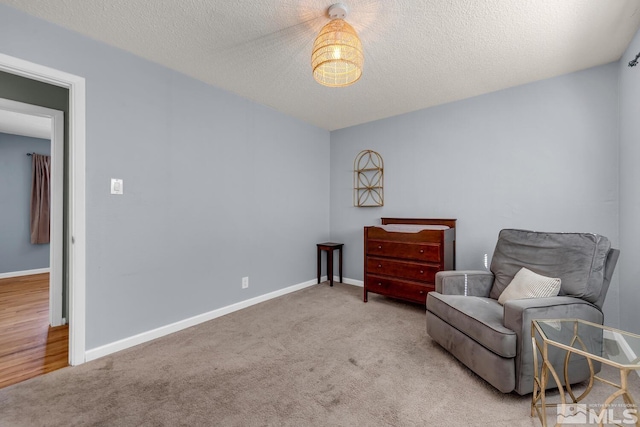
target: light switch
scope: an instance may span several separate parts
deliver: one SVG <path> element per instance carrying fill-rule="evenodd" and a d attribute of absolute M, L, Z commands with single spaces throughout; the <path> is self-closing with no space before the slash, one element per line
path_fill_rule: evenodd
<path fill-rule="evenodd" d="M 122 195 L 123 193 L 123 180 L 121 179 L 113 179 L 112 177 L 111 182 L 111 194 L 115 194 Z"/>

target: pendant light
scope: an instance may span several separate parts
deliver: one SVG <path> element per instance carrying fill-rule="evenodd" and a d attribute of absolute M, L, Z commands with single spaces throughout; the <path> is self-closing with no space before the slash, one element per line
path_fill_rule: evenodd
<path fill-rule="evenodd" d="M 347 7 L 339 2 L 331 6 L 328 11 L 331 21 L 323 27 L 314 42 L 311 62 L 314 78 L 320 84 L 331 87 L 341 87 L 348 86 L 354 83 L 361 77 L 364 60 L 361 42 L 355 30 L 344 19 L 347 14 Z"/>

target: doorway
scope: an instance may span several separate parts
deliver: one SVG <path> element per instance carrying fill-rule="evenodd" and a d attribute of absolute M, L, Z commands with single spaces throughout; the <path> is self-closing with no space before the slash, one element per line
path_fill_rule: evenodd
<path fill-rule="evenodd" d="M 64 164 L 64 126 L 63 113 L 60 111 L 5 99 L 0 99 L 0 132 L 9 133 L 27 138 L 32 137 L 50 140 L 49 151 L 51 159 L 50 180 L 50 231 L 49 258 L 49 324 L 53 327 L 60 326 L 65 322 L 63 316 L 63 246 Z"/>
<path fill-rule="evenodd" d="M 67 88 L 69 96 L 68 163 L 68 179 L 65 188 L 68 196 L 66 202 L 69 215 L 68 232 L 59 238 L 64 238 L 67 250 L 68 308 L 69 340 L 68 364 L 77 365 L 85 362 L 85 212 L 85 82 L 84 78 L 0 53 L 0 71 L 55 86 Z"/>
<path fill-rule="evenodd" d="M 2 191 L 5 200 L 3 228 L 3 268 L 0 274 L 0 307 L 3 314 L 0 318 L 0 388 L 10 385 L 68 366 L 69 362 L 68 346 L 69 334 L 63 318 L 63 281 L 64 125 L 63 112 L 38 106 L 0 98 L 0 150 L 4 166 L 1 171 L 2 179 L 9 184 Z M 34 202 L 43 203 L 48 212 L 49 239 L 41 235 L 35 242 L 31 235 L 33 214 L 30 210 Z M 42 202 L 36 202 L 33 193 L 35 155 L 41 155 L 42 181 L 49 194 Z"/>

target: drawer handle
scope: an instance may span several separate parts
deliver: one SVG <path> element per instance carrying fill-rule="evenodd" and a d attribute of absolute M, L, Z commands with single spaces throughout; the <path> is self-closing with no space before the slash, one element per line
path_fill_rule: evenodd
<path fill-rule="evenodd" d="M 423 252 L 424 254 L 424 250 L 422 248 L 419 252 L 422 254 Z"/>
<path fill-rule="evenodd" d="M 378 268 L 381 268 L 383 266 L 380 264 L 378 264 Z"/>
<path fill-rule="evenodd" d="M 379 281 L 378 286 L 382 286 L 382 282 L 381 284 Z"/>
<path fill-rule="evenodd" d="M 420 290 L 419 292 L 420 294 L 424 294 L 424 291 Z"/>
<path fill-rule="evenodd" d="M 380 245 L 379 244 L 378 249 L 382 249 L 382 246 Z"/>
<path fill-rule="evenodd" d="M 420 270 L 420 274 L 424 274 L 424 271 L 422 270 Z"/>

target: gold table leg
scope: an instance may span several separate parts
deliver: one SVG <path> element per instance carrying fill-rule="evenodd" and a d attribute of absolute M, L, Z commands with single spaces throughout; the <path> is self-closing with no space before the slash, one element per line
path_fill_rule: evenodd
<path fill-rule="evenodd" d="M 610 408 L 612 404 L 618 397 L 622 397 L 627 407 L 624 412 L 626 419 L 626 415 L 635 417 L 636 422 L 635 423 L 636 427 L 640 427 L 640 419 L 638 419 L 638 415 L 637 406 L 633 398 L 628 389 L 628 374 L 634 370 L 624 369 L 620 369 L 620 386 L 605 380 L 599 379 L 602 381 L 619 389 L 610 395 L 605 401 L 600 412 L 599 412 L 598 416 L 601 421 L 599 422 L 599 426 L 603 426 L 604 416 L 605 412 Z"/>
<path fill-rule="evenodd" d="M 569 370 L 568 367 L 570 358 L 573 352 L 567 351 L 565 358 L 564 366 L 564 370 L 565 386 L 571 398 L 574 403 L 580 402 L 583 398 L 587 396 L 591 390 L 594 384 L 594 380 L 595 374 L 592 362 L 590 358 L 586 357 L 590 372 L 589 381 L 588 385 L 584 392 L 580 396 L 576 398 L 573 392 L 569 379 L 568 374 Z M 569 346 L 573 347 L 576 341 L 579 343 L 584 351 L 589 352 L 586 346 L 582 340 L 578 335 L 577 326 L 577 321 L 574 326 L 574 335 L 572 340 Z"/>
<path fill-rule="evenodd" d="M 546 392 L 546 388 L 549 378 L 549 373 L 553 377 L 558 387 L 562 408 L 566 407 L 566 400 L 564 391 L 560 379 L 552 365 L 548 359 L 548 347 L 547 343 L 543 341 L 542 348 L 537 342 L 535 338 L 535 333 L 532 329 L 533 358 L 534 366 L 534 388 L 532 396 L 531 412 L 531 416 L 538 415 L 543 427 L 547 427 L 547 415 Z M 538 367 L 538 359 L 537 352 L 540 352 L 542 356 L 542 363 L 539 376 Z"/>

